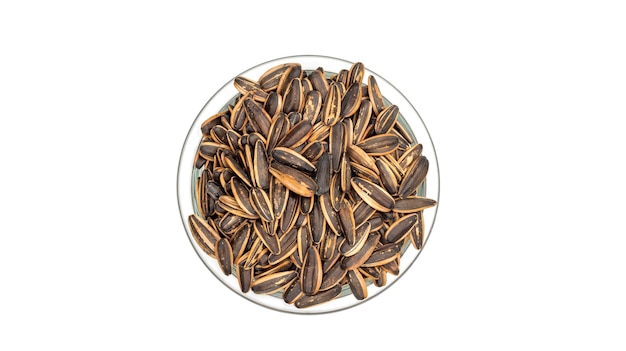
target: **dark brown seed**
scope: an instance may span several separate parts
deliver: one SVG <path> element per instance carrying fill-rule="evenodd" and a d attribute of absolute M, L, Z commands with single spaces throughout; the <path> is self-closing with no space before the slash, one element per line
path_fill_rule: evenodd
<path fill-rule="evenodd" d="M 270 194 L 272 202 L 272 208 L 276 219 L 281 219 L 287 204 L 288 194 L 289 190 L 281 183 L 279 182 L 277 178 L 272 177 L 272 180 L 270 188 Z"/>
<path fill-rule="evenodd" d="M 330 189 L 329 193 L 332 207 L 335 211 L 339 211 L 341 202 L 344 198 L 344 194 L 341 188 L 341 174 L 334 174 L 331 180 Z"/>
<path fill-rule="evenodd" d="M 378 231 L 382 229 L 384 224 L 384 220 L 380 213 L 375 214 L 369 218 L 367 222 L 371 225 L 371 231 L 373 232 Z"/>
<path fill-rule="evenodd" d="M 375 77 L 370 75 L 368 78 L 368 92 L 369 100 L 372 101 L 372 106 L 374 114 L 378 115 L 382 111 L 384 110 L 385 106 L 384 101 Z"/>
<path fill-rule="evenodd" d="M 361 93 L 360 83 L 352 83 L 349 87 L 343 97 L 341 104 L 341 108 L 340 117 L 342 118 L 346 117 L 351 116 L 357 112 L 359 108 L 361 101 L 362 97 Z"/>
<path fill-rule="evenodd" d="M 355 224 L 356 222 L 358 226 L 359 225 L 367 221 L 376 211 L 364 201 L 361 201 L 354 206 L 354 210 Z"/>
<path fill-rule="evenodd" d="M 356 230 L 356 239 L 353 244 L 349 244 L 347 240 L 340 246 L 340 251 L 343 256 L 348 257 L 353 255 L 357 253 L 361 250 L 365 243 L 367 239 L 371 229 L 370 223 L 366 222 L 359 226 Z"/>
<path fill-rule="evenodd" d="M 331 158 L 331 167 L 332 171 L 336 173 L 340 171 L 340 167 L 341 159 L 343 154 L 344 136 L 343 123 L 337 123 L 331 127 L 329 138 L 329 142 Z"/>
<path fill-rule="evenodd" d="M 398 195 L 403 198 L 416 194 L 418 187 L 422 184 L 425 179 L 429 167 L 429 163 L 425 156 L 420 156 L 409 168 L 405 175 L 403 180 L 400 185 Z"/>
<path fill-rule="evenodd" d="M 422 144 L 415 144 L 408 149 L 404 151 L 404 153 L 399 157 L 398 162 L 399 166 L 403 169 L 408 169 L 411 164 L 421 156 L 423 147 Z"/>
<path fill-rule="evenodd" d="M 378 156 L 388 154 L 394 151 L 398 148 L 399 144 L 398 137 L 392 134 L 379 134 L 365 139 L 356 145 L 364 151 L 371 156 Z"/>
<path fill-rule="evenodd" d="M 301 145 L 306 142 L 313 130 L 310 121 L 304 120 L 297 124 L 292 127 L 287 133 L 283 139 L 277 144 L 280 146 L 290 148 L 294 148 Z"/>
<path fill-rule="evenodd" d="M 213 127 L 210 132 L 211 137 L 214 142 L 224 144 L 228 144 L 227 134 L 228 130 L 222 126 L 220 125 L 216 125 L 218 126 Z M 245 118 L 245 113 L 244 116 Z"/>
<path fill-rule="evenodd" d="M 303 214 L 309 214 L 311 211 L 313 207 L 313 204 L 315 200 L 315 197 L 309 197 L 311 198 L 306 197 L 302 197 L 301 200 L 301 210 Z"/>
<path fill-rule="evenodd" d="M 219 228 L 224 234 L 228 235 L 232 234 L 239 229 L 244 225 L 245 218 L 231 213 L 227 213 L 219 222 Z"/>
<path fill-rule="evenodd" d="M 289 63 L 285 63 L 271 68 L 262 74 L 258 81 L 262 89 L 269 91 L 276 89 L 280 80 L 282 76 L 287 75 L 294 65 L 295 64 Z"/>
<path fill-rule="evenodd" d="M 322 281 L 322 277 L 323 275 L 321 259 L 316 247 L 309 247 L 303 262 L 301 277 L 301 281 L 302 291 L 307 295 L 314 295 L 319 291 Z"/>
<path fill-rule="evenodd" d="M 322 155 L 324 152 L 324 148 L 321 142 L 317 141 L 313 142 L 311 142 L 306 145 L 302 151 L 302 156 L 306 157 L 309 160 L 313 162 L 319 160 Z"/>
<path fill-rule="evenodd" d="M 248 98 L 244 100 L 244 106 L 247 117 L 253 127 L 260 133 L 265 137 L 267 137 L 271 122 L 271 118 L 265 110 L 256 102 L 252 98 Z"/>
<path fill-rule="evenodd" d="M 326 237 L 320 250 L 325 250 L 324 255 L 322 258 L 323 262 L 322 267 L 324 273 L 326 274 L 339 260 L 341 256 L 339 249 L 346 240 L 331 233 Z M 319 253 L 322 254 L 322 252 Z"/>
<path fill-rule="evenodd" d="M 254 188 L 250 193 L 250 197 L 252 205 L 254 209 L 261 219 L 265 220 L 267 223 L 274 220 L 273 206 L 266 192 L 259 188 Z"/>
<path fill-rule="evenodd" d="M 282 77 L 277 88 L 277 92 L 282 95 L 284 95 L 289 84 L 292 80 L 296 78 L 301 79 L 303 78 L 303 72 L 302 68 L 300 64 L 297 63 L 293 65 L 291 70 L 285 75 L 287 76 Z"/>
<path fill-rule="evenodd" d="M 320 207 L 328 225 L 331 230 L 337 235 L 341 235 L 341 227 L 337 212 L 333 208 L 328 194 L 319 196 L 320 203 Z"/>
<path fill-rule="evenodd" d="M 394 211 L 400 213 L 414 213 L 422 210 L 428 208 L 432 207 L 436 205 L 436 201 L 432 199 L 427 198 L 418 196 L 409 196 L 402 199 L 396 199 L 395 204 Z"/>
<path fill-rule="evenodd" d="M 318 188 L 317 185 L 311 177 L 302 172 L 288 166 L 276 162 L 272 162 L 269 172 L 291 191 L 301 196 L 308 197 L 313 197 Z"/>
<path fill-rule="evenodd" d="M 397 179 L 395 175 L 387 163 L 381 159 L 376 159 L 376 165 L 379 171 L 379 175 L 381 184 L 382 184 L 389 194 L 394 195 L 398 192 L 398 183 Z"/>
<path fill-rule="evenodd" d="M 346 193 L 350 192 L 351 188 L 351 184 L 352 172 L 348 156 L 346 152 L 344 152 L 342 158 L 340 170 L 340 183 L 342 191 Z"/>
<path fill-rule="evenodd" d="M 396 276 L 399 275 L 400 271 L 399 265 L 400 257 L 398 254 L 395 259 L 381 266 L 382 269 L 391 274 Z"/>
<path fill-rule="evenodd" d="M 372 113 L 372 103 L 368 100 L 363 100 L 360 105 L 359 109 L 354 125 L 354 131 L 353 133 L 354 137 L 352 141 L 353 145 L 359 143 L 365 136 L 365 132 L 370 122 Z"/>
<path fill-rule="evenodd" d="M 191 218 L 193 215 L 188 218 L 188 223 L 190 231 L 194 240 L 201 249 L 207 254 L 211 257 L 215 257 L 215 250 L 214 252 L 215 245 L 210 243 L 210 240 L 201 236 L 199 232 L 193 224 Z"/>
<path fill-rule="evenodd" d="M 398 116 L 399 112 L 399 108 L 395 105 L 390 105 L 380 112 L 377 117 L 374 126 L 374 130 L 376 134 L 384 134 L 389 132 L 393 128 L 396 123 Z"/>
<path fill-rule="evenodd" d="M 289 304 L 292 304 L 303 296 L 305 295 L 302 291 L 300 281 L 296 279 L 285 289 L 282 296 L 284 301 Z"/>
<path fill-rule="evenodd" d="M 264 226 L 260 220 L 256 220 L 253 224 L 254 231 L 258 238 L 260 238 L 263 243 L 265 247 L 267 247 L 272 254 L 276 255 L 280 253 L 281 249 L 279 240 L 277 235 L 270 234 Z"/>
<path fill-rule="evenodd" d="M 199 148 L 199 152 L 201 156 L 207 159 L 213 158 L 216 154 L 219 149 L 228 149 L 229 147 L 228 145 L 212 142 L 202 142 Z"/>
<path fill-rule="evenodd" d="M 237 275 L 238 282 L 240 287 L 240 289 L 243 293 L 247 293 L 250 290 L 252 281 L 252 276 L 253 270 L 251 269 L 246 269 L 243 264 L 239 264 L 236 271 Z"/>
<path fill-rule="evenodd" d="M 313 89 L 320 92 L 322 97 L 326 97 L 329 87 L 328 83 L 326 79 L 326 78 L 322 72 L 316 70 L 309 73 L 308 78 L 311 82 Z"/>
<path fill-rule="evenodd" d="M 322 94 L 318 91 L 313 90 L 306 95 L 304 107 L 302 115 L 303 120 L 308 120 L 312 124 L 316 122 L 322 106 Z"/>
<path fill-rule="evenodd" d="M 261 140 L 257 140 L 254 147 L 254 155 L 252 171 L 256 180 L 256 184 L 261 188 L 265 190 L 269 189 L 270 182 L 269 165 L 266 153 L 265 146 Z"/>
<path fill-rule="evenodd" d="M 272 274 L 263 277 L 255 280 L 252 284 L 252 289 L 255 293 L 260 294 L 271 294 L 280 290 L 289 285 L 298 275 L 296 271 L 293 270 L 289 271 L 285 271 Z"/>
<path fill-rule="evenodd" d="M 365 280 L 361 274 L 358 270 L 348 270 L 348 282 L 351 290 L 353 294 L 357 300 L 362 300 L 368 297 L 368 292 Z"/>
<path fill-rule="evenodd" d="M 220 124 L 221 122 L 222 117 L 226 116 L 230 116 L 228 111 L 222 111 L 210 117 L 203 122 L 201 126 L 201 130 L 204 136 L 209 136 L 210 134 L 211 129 Z"/>
<path fill-rule="evenodd" d="M 261 102 L 265 102 L 267 98 L 267 94 L 258 83 L 254 81 L 244 77 L 235 77 L 234 84 L 235 87 L 242 95 L 251 94 L 254 100 Z"/>
<path fill-rule="evenodd" d="M 356 241 L 356 225 L 354 216 L 353 209 L 348 200 L 344 199 L 341 202 L 339 212 L 339 217 L 342 229 L 343 229 L 343 234 L 347 241 L 349 245 L 353 245 Z"/>
<path fill-rule="evenodd" d="M 192 233 L 194 233 L 198 236 L 196 240 L 200 246 L 204 245 L 213 251 L 215 251 L 215 245 L 216 241 L 220 239 L 220 236 L 216 229 L 211 226 L 207 221 L 195 214 L 189 216 L 188 221 L 189 227 L 192 228 Z"/>
<path fill-rule="evenodd" d="M 273 119 L 270 128 L 268 132 L 267 143 L 267 151 L 271 153 L 271 152 L 285 136 L 290 128 L 290 123 L 284 114 L 280 113 Z"/>
<path fill-rule="evenodd" d="M 246 249 L 247 244 L 250 237 L 250 225 L 246 225 L 238 230 L 233 236 L 230 241 L 232 249 L 233 255 L 233 261 L 236 262 L 242 257 Z"/>
<path fill-rule="evenodd" d="M 407 215 L 401 218 L 397 221 L 390 225 L 386 231 L 384 237 L 385 242 L 392 243 L 397 243 L 405 239 L 416 224 L 418 219 L 417 214 L 413 213 L 414 214 Z"/>
<path fill-rule="evenodd" d="M 282 111 L 283 105 L 283 101 L 282 96 L 277 94 L 277 93 L 273 91 L 268 94 L 268 95 L 263 107 L 266 112 L 267 112 L 269 116 L 275 116 L 278 112 Z"/>
<path fill-rule="evenodd" d="M 364 69 L 364 64 L 360 62 L 355 62 L 357 63 L 352 64 L 349 70 L 348 75 L 348 83 L 355 83 L 359 85 L 361 85 L 363 82 L 365 67 Z"/>
<path fill-rule="evenodd" d="M 248 188 L 244 185 L 242 181 L 238 178 L 233 177 L 230 182 L 233 195 L 233 197 L 241 209 L 249 215 L 255 216 L 257 213 L 251 203 L 250 198 L 250 193 Z"/>
<path fill-rule="evenodd" d="M 297 247 L 297 228 L 293 228 L 290 230 L 281 237 L 279 241 L 281 250 L 278 255 L 270 254 L 267 261 L 271 264 L 276 264 L 286 259 L 290 256 L 296 251 Z"/>
<path fill-rule="evenodd" d="M 233 254 L 232 249 L 229 242 L 226 238 L 222 238 L 216 242 L 216 249 L 218 260 L 219 265 L 222 271 L 225 275 L 229 275 L 232 273 L 233 259 Z"/>
<path fill-rule="evenodd" d="M 323 275 L 322 281 L 319 290 L 322 291 L 327 290 L 338 284 L 342 281 L 345 276 L 347 272 L 342 266 L 339 261 L 329 269 L 327 273 Z"/>
<path fill-rule="evenodd" d="M 401 243 L 388 243 L 375 250 L 366 261 L 360 265 L 364 267 L 375 266 L 380 266 L 393 260 L 394 260 L 399 253 L 402 247 Z"/>
<path fill-rule="evenodd" d="M 418 218 L 417 223 L 413 228 L 410 233 L 410 240 L 414 248 L 418 250 L 421 250 L 423 244 L 424 236 L 424 232 L 425 230 L 424 225 L 423 210 L 416 213 Z"/>
<path fill-rule="evenodd" d="M 324 153 L 320 158 L 318 162 L 318 167 L 315 180 L 318 186 L 317 195 L 327 194 L 330 190 L 331 170 L 331 157 L 329 153 Z"/>
<path fill-rule="evenodd" d="M 393 210 L 395 201 L 393 197 L 385 190 L 378 185 L 361 178 L 353 177 L 352 180 L 352 186 L 361 198 L 371 207 L 382 212 L 387 212 Z"/>
<path fill-rule="evenodd" d="M 345 69 L 341 69 L 336 75 L 334 80 L 338 83 L 340 83 L 345 86 L 346 85 L 348 84 L 348 77 L 349 71 Z"/>
<path fill-rule="evenodd" d="M 360 266 L 369 259 L 372 254 L 376 249 L 376 245 L 380 238 L 380 234 L 370 233 L 362 248 L 355 254 L 349 257 L 342 258 L 341 264 L 342 268 L 348 270 L 355 269 Z"/>
<path fill-rule="evenodd" d="M 306 253 L 311 245 L 312 240 L 311 233 L 309 228 L 307 225 L 299 227 L 297 235 L 297 250 L 295 254 L 298 258 L 300 262 L 304 262 Z"/>
<path fill-rule="evenodd" d="M 316 167 L 309 160 L 299 153 L 289 148 L 283 147 L 277 147 L 273 150 L 272 155 L 273 159 L 286 165 L 297 169 L 303 171 L 312 173 L 316 171 Z"/>
<path fill-rule="evenodd" d="M 413 138 L 412 133 L 404 123 L 397 122 L 393 129 L 409 144 L 413 144 L 415 141 L 414 136 Z"/>
<path fill-rule="evenodd" d="M 309 216 L 309 222 L 311 230 L 312 239 L 313 243 L 318 244 L 323 238 L 326 232 L 326 221 L 320 205 L 319 200 L 315 200 L 313 206 L 313 207 Z"/>
<path fill-rule="evenodd" d="M 294 226 L 298 216 L 300 212 L 300 196 L 292 192 L 288 192 L 285 210 L 283 211 L 283 215 L 281 218 L 281 223 L 280 227 L 282 232 L 287 232 Z"/>
<path fill-rule="evenodd" d="M 247 172 L 244 168 L 233 156 L 229 155 L 224 157 L 225 165 L 233 171 L 244 183 L 250 187 L 252 184 L 249 176 Z"/>
<path fill-rule="evenodd" d="M 294 305 L 298 308 L 306 308 L 321 304 L 332 300 L 336 298 L 340 294 L 342 290 L 341 286 L 336 286 L 331 289 L 324 291 L 312 296 L 307 296 L 305 295 L 295 301 Z"/>
<path fill-rule="evenodd" d="M 323 121 L 326 125 L 331 126 L 335 125 L 340 120 L 341 102 L 341 92 L 339 86 L 333 82 L 330 84 L 328 92 L 324 100 L 324 105 L 322 111 Z"/>
<path fill-rule="evenodd" d="M 301 82 L 299 78 L 294 78 L 290 83 L 287 88 L 284 95 L 283 106 L 283 112 L 288 114 L 291 112 L 301 112 L 304 105 L 304 97 Z"/>
<path fill-rule="evenodd" d="M 347 149 L 350 160 L 367 168 L 376 173 L 378 170 L 372 157 L 370 156 L 363 150 L 359 147 L 355 145 L 350 145 Z"/>

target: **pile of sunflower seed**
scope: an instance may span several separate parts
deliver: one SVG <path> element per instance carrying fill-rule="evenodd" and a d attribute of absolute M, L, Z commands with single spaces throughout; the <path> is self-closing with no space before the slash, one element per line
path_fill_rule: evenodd
<path fill-rule="evenodd" d="M 216 260 L 225 275 L 236 274 L 241 291 L 282 296 L 285 302 L 303 308 L 329 301 L 340 295 L 344 286 L 348 286 L 355 299 L 366 299 L 368 283 L 384 287 L 387 274 L 398 275 L 401 256 L 409 242 L 419 251 L 424 238 L 423 210 L 437 204 L 434 200 L 416 195 L 427 175 L 429 162 L 422 154 L 422 146 L 398 119 L 400 108 L 385 101 L 374 76 L 370 75 L 365 82 L 363 63 L 357 63 L 336 73 L 326 73 L 322 67 L 306 72 L 298 62 L 272 67 L 256 81 L 238 76 L 233 83 L 240 94 L 222 111 L 208 118 L 201 126 L 203 137 L 195 159 L 195 166 L 200 173 L 195 185 L 196 212 L 188 217 L 190 230 L 199 247 Z"/>

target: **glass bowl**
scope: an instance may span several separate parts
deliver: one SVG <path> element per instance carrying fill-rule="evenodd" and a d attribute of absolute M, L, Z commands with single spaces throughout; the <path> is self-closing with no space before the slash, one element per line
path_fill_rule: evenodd
<path fill-rule="evenodd" d="M 368 280 L 368 297 L 359 301 L 353 296 L 349 287 L 345 286 L 340 295 L 335 299 L 325 303 L 307 308 L 297 308 L 292 304 L 284 303 L 280 293 L 269 295 L 263 295 L 252 292 L 242 293 L 237 279 L 234 274 L 227 276 L 223 274 L 216 259 L 209 256 L 200 248 L 194 239 L 188 224 L 188 216 L 194 213 L 198 214 L 198 209 L 195 203 L 195 181 L 200 173 L 194 166 L 194 159 L 202 138 L 201 125 L 205 120 L 227 107 L 239 93 L 234 86 L 234 78 L 227 82 L 207 102 L 193 122 L 183 145 L 178 166 L 177 187 L 178 203 L 182 222 L 188 237 L 195 251 L 214 277 L 235 293 L 252 302 L 274 310 L 302 314 L 314 314 L 338 311 L 358 305 L 377 296 L 390 287 L 407 272 L 422 250 L 417 250 L 409 244 L 404 246 L 399 266 L 400 270 L 398 275 L 387 274 L 387 280 L 384 286 L 378 287 Z M 438 164 L 434 147 L 426 126 L 416 110 L 404 95 L 385 79 L 368 69 L 367 62 L 363 62 L 365 66 L 364 82 L 370 74 L 374 76 L 387 103 L 392 103 L 398 106 L 400 113 L 397 120 L 412 133 L 415 141 L 421 143 L 423 147 L 422 155 L 426 156 L 430 163 L 427 178 L 418 190 L 418 195 L 439 201 L 439 175 Z M 336 73 L 343 69 L 349 69 L 353 62 L 328 56 L 303 55 L 284 57 L 262 63 L 246 70 L 237 75 L 255 80 L 269 69 L 283 63 L 300 63 L 303 70 L 310 71 L 322 66 L 326 74 Z M 426 244 L 436 218 L 437 204 L 433 207 L 423 210 L 423 218 L 425 226 L 422 249 Z"/>

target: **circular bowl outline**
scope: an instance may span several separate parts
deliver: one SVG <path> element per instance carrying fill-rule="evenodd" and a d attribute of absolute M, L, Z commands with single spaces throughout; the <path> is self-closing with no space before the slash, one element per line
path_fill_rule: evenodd
<path fill-rule="evenodd" d="M 399 276 L 388 275 L 387 284 L 379 288 L 371 284 L 368 287 L 368 297 L 360 302 L 349 294 L 323 304 L 304 309 L 298 309 L 273 296 L 255 294 L 251 291 L 245 294 L 240 291 L 236 277 L 225 276 L 221 271 L 216 261 L 201 250 L 191 235 L 186 218 L 194 212 L 193 197 L 194 188 L 193 169 L 193 160 L 202 136 L 200 126 L 202 122 L 217 112 L 238 93 L 233 84 L 235 78 L 239 76 L 256 79 L 268 69 L 276 65 L 289 62 L 300 63 L 305 71 L 321 67 L 326 71 L 337 72 L 341 69 L 348 69 L 353 62 L 329 56 L 317 55 L 294 55 L 273 59 L 256 65 L 240 73 L 227 82 L 210 98 L 197 115 L 188 132 L 180 153 L 177 176 L 177 197 L 180 216 L 188 238 L 198 256 L 213 275 L 234 293 L 255 304 L 277 311 L 296 314 L 321 314 L 341 311 L 361 304 L 374 298 L 393 285 L 408 271 L 426 246 L 434 225 L 439 205 L 440 187 L 440 178 L 438 160 L 431 136 L 419 113 L 402 93 L 384 78 L 365 67 L 365 80 L 370 74 L 375 77 L 385 98 L 398 106 L 401 114 L 418 141 L 424 146 L 423 153 L 430 161 L 429 173 L 427 177 L 428 187 L 424 189 L 426 196 L 437 201 L 437 206 L 424 210 L 425 236 L 421 250 L 409 249 L 402 256 Z"/>

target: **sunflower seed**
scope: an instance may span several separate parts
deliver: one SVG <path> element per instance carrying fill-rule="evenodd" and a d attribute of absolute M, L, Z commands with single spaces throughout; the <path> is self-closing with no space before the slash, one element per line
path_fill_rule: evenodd
<path fill-rule="evenodd" d="M 254 232 L 257 236 L 270 251 L 272 254 L 277 255 L 280 253 L 280 243 L 277 235 L 271 235 L 263 225 L 263 222 L 256 220 L 253 224 Z"/>
<path fill-rule="evenodd" d="M 365 280 L 361 274 L 358 270 L 349 270 L 347 275 L 348 277 L 348 282 L 351 290 L 353 294 L 357 300 L 363 300 L 368 297 L 368 292 Z"/>
<path fill-rule="evenodd" d="M 308 74 L 308 78 L 311 82 L 313 89 L 320 92 L 322 97 L 326 97 L 327 93 L 329 89 L 329 85 L 323 73 L 317 70 L 314 70 Z"/>
<path fill-rule="evenodd" d="M 354 244 L 349 244 L 347 240 L 340 246 L 340 252 L 343 256 L 348 257 L 353 255 L 360 251 L 364 245 L 367 239 L 370 232 L 371 227 L 370 223 L 366 222 L 358 227 L 355 234 L 356 238 Z"/>
<path fill-rule="evenodd" d="M 394 208 L 394 198 L 385 190 L 378 185 L 361 178 L 353 177 L 352 180 L 352 186 L 363 200 L 370 206 L 375 209 L 382 212 L 388 212 Z"/>
<path fill-rule="evenodd" d="M 325 235 L 326 231 L 326 222 L 324 215 L 321 210 L 320 201 L 316 199 L 313 204 L 313 207 L 309 216 L 309 221 L 313 244 L 319 244 Z"/>
<path fill-rule="evenodd" d="M 321 142 L 316 141 L 308 143 L 303 149 L 302 152 L 302 156 L 306 157 L 308 160 L 314 162 L 320 159 L 320 158 L 324 152 L 324 148 Z"/>
<path fill-rule="evenodd" d="M 251 186 L 252 186 L 250 178 L 247 172 L 244 168 L 233 156 L 229 155 L 224 157 L 224 159 L 226 166 L 230 168 L 246 185 Z"/>
<path fill-rule="evenodd" d="M 322 281 L 323 273 L 321 259 L 317 250 L 315 247 L 309 247 L 303 262 L 301 274 L 301 290 L 307 295 L 314 295 L 319 291 Z"/>
<path fill-rule="evenodd" d="M 292 304 L 303 296 L 305 295 L 302 291 L 300 281 L 296 279 L 284 290 L 282 297 L 285 302 L 285 303 Z"/>
<path fill-rule="evenodd" d="M 351 256 L 343 258 L 341 262 L 341 268 L 348 270 L 354 269 L 360 266 L 370 258 L 376 248 L 376 244 L 379 242 L 380 234 L 370 233 L 367 238 L 361 249 L 355 254 Z"/>
<path fill-rule="evenodd" d="M 288 192 L 287 197 L 285 208 L 283 211 L 283 215 L 281 218 L 281 223 L 280 228 L 283 233 L 287 232 L 294 226 L 298 216 L 300 212 L 300 204 L 301 198 L 294 193 Z"/>
<path fill-rule="evenodd" d="M 290 83 L 287 88 L 285 92 L 283 104 L 283 112 L 287 113 L 294 112 L 301 112 L 304 105 L 304 97 L 301 82 L 299 78 L 294 78 Z"/>
<path fill-rule="evenodd" d="M 216 249 L 218 260 L 219 265 L 222 271 L 225 275 L 229 275 L 232 273 L 233 259 L 233 254 L 232 249 L 229 242 L 226 238 L 220 238 L 216 243 Z"/>
<path fill-rule="evenodd" d="M 253 188 L 250 194 L 251 203 L 259 217 L 265 221 L 269 222 L 274 220 L 273 205 L 270 201 L 269 197 L 266 192 L 259 188 Z"/>
<path fill-rule="evenodd" d="M 282 140 L 277 145 L 289 148 L 294 148 L 301 145 L 306 142 L 312 132 L 312 126 L 309 120 L 303 120 L 297 124 L 292 127 L 286 134 Z"/>
<path fill-rule="evenodd" d="M 257 185 L 261 188 L 265 190 L 269 189 L 270 182 L 269 165 L 266 153 L 265 146 L 261 140 L 257 140 L 254 147 L 254 154 L 252 170 L 253 176 Z"/>
<path fill-rule="evenodd" d="M 327 290 L 311 296 L 307 296 L 305 295 L 295 301 L 294 305 L 298 308 L 306 308 L 318 305 L 332 300 L 336 298 L 340 294 L 342 290 L 341 286 L 336 286 L 331 289 Z"/>
<path fill-rule="evenodd" d="M 397 120 L 399 109 L 396 105 L 390 105 L 383 110 L 379 112 L 374 125 L 374 130 L 376 134 L 384 134 L 389 132 L 394 126 Z"/>
<path fill-rule="evenodd" d="M 271 264 L 275 264 L 278 263 L 292 255 L 297 249 L 297 228 L 292 228 L 280 238 L 279 243 L 281 249 L 279 254 L 270 254 L 267 261 Z"/>
<path fill-rule="evenodd" d="M 267 142 L 267 151 L 271 153 L 271 152 L 286 135 L 290 128 L 290 124 L 286 117 L 283 113 L 279 113 L 273 120 L 268 131 Z"/>
<path fill-rule="evenodd" d="M 425 178 L 429 167 L 429 163 L 426 157 L 420 156 L 409 168 L 405 175 L 403 180 L 400 185 L 398 192 L 398 195 L 403 198 L 416 194 L 417 188 L 421 185 Z"/>
<path fill-rule="evenodd" d="M 250 237 L 250 225 L 246 225 L 238 230 L 232 237 L 230 241 L 233 254 L 233 261 L 236 262 L 242 257 L 245 252 L 248 241 Z"/>
<path fill-rule="evenodd" d="M 398 183 L 397 179 L 395 175 L 389 166 L 387 162 L 383 161 L 383 159 L 376 159 L 376 165 L 379 171 L 380 182 L 390 195 L 394 195 L 398 192 Z"/>
<path fill-rule="evenodd" d="M 256 212 L 250 201 L 250 194 L 249 190 L 243 183 L 239 178 L 232 177 L 230 182 L 234 200 L 241 210 L 242 210 L 251 216 L 256 216 Z M 220 195 L 220 199 L 224 202 L 227 198 L 223 198 Z"/>
<path fill-rule="evenodd" d="M 359 147 L 355 145 L 350 145 L 347 149 L 350 160 L 363 166 L 373 171 L 373 172 L 377 172 L 378 170 L 372 157 L 367 154 L 364 150 Z"/>
<path fill-rule="evenodd" d="M 286 63 L 271 68 L 262 74 L 258 80 L 259 84 L 263 90 L 267 91 L 276 90 L 280 81 L 282 77 L 288 75 L 292 68 L 293 68 L 294 64 Z"/>
<path fill-rule="evenodd" d="M 302 115 L 303 120 L 308 120 L 312 124 L 316 122 L 322 106 L 322 94 L 318 91 L 315 90 L 308 92 L 306 96 L 304 107 Z"/>
<path fill-rule="evenodd" d="M 289 190 L 281 183 L 277 179 L 272 177 L 270 188 L 270 193 L 272 204 L 272 208 L 276 219 L 281 219 L 284 212 L 287 204 L 288 194 Z"/>
<path fill-rule="evenodd" d="M 264 137 L 267 137 L 271 122 L 271 118 L 267 112 L 256 102 L 252 98 L 248 98 L 244 100 L 244 105 L 245 111 L 249 121 L 256 131 L 260 132 Z"/>
<path fill-rule="evenodd" d="M 322 291 L 327 290 L 340 283 L 345 276 L 347 272 L 342 266 L 339 261 L 333 265 L 328 271 L 328 272 L 324 274 L 322 280 L 319 290 Z"/>
<path fill-rule="evenodd" d="M 253 270 L 251 269 L 246 269 L 243 264 L 238 264 L 236 272 L 238 281 L 240 289 L 243 293 L 247 293 L 250 290 L 251 286 L 252 278 L 252 274 Z"/>
<path fill-rule="evenodd" d="M 240 93 L 244 95 L 250 93 L 254 100 L 261 102 L 265 102 L 268 95 L 257 82 L 244 77 L 236 77 L 234 81 L 234 86 Z"/>
<path fill-rule="evenodd" d="M 392 134 L 380 134 L 363 140 L 356 145 L 359 147 L 365 152 L 371 156 L 377 156 L 384 155 L 390 153 L 394 151 L 398 148 L 399 142 L 398 137 Z"/>
<path fill-rule="evenodd" d="M 309 160 L 299 153 L 291 149 L 284 147 L 277 147 L 273 150 L 272 155 L 273 159 L 286 165 L 302 171 L 309 172 L 311 173 L 316 171 L 316 167 Z"/>
<path fill-rule="evenodd" d="M 318 167 L 315 180 L 318 186 L 316 193 L 318 195 L 326 194 L 330 191 L 331 169 L 331 157 L 329 153 L 324 153 L 320 158 L 318 162 Z"/>
<path fill-rule="evenodd" d="M 377 249 L 373 251 L 373 252 L 367 260 L 360 265 L 364 267 L 375 266 L 379 266 L 389 262 L 395 259 L 397 254 L 400 252 L 401 247 L 401 243 L 388 243 Z"/>
<path fill-rule="evenodd" d="M 344 236 L 346 239 L 349 245 L 353 245 L 356 241 L 356 225 L 352 207 L 347 199 L 343 199 L 341 202 L 339 212 L 339 217 Z"/>
<path fill-rule="evenodd" d="M 408 169 L 411 164 L 421 156 L 423 147 L 422 144 L 415 144 L 408 149 L 402 154 L 398 160 L 398 164 L 400 165 L 402 169 Z"/>
<path fill-rule="evenodd" d="M 197 215 L 194 214 L 189 216 L 188 220 L 190 228 L 194 228 L 193 229 L 197 235 L 197 240 L 199 245 L 204 245 L 213 251 L 215 251 L 215 245 L 216 241 L 220 239 L 220 236 L 216 229 L 211 226 L 208 222 Z"/>
<path fill-rule="evenodd" d="M 322 109 L 322 119 L 325 124 L 329 126 L 333 126 L 340 120 L 341 102 L 341 94 L 339 86 L 335 82 L 331 82 L 328 92 L 324 100 L 324 105 Z"/>
<path fill-rule="evenodd" d="M 350 84 L 354 84 L 361 85 L 363 82 L 365 67 L 364 69 L 364 64 L 360 62 L 355 62 L 357 63 L 352 64 L 349 70 L 348 75 L 348 83 Z"/>
<path fill-rule="evenodd" d="M 359 108 L 361 101 L 362 97 L 362 93 L 360 83 L 352 83 L 348 88 L 342 99 L 341 104 L 340 118 L 351 116 L 357 112 Z"/>
<path fill-rule="evenodd" d="M 395 203 L 394 211 L 400 213 L 415 213 L 424 209 L 432 207 L 436 205 L 436 201 L 428 198 L 417 196 L 409 196 L 402 199 L 397 199 Z"/>
<path fill-rule="evenodd" d="M 266 100 L 263 106 L 264 110 L 268 113 L 269 116 L 274 116 L 283 109 L 283 101 L 282 96 L 277 94 L 277 93 L 272 91 L 268 95 Z"/>
<path fill-rule="evenodd" d="M 411 243 L 416 250 L 421 250 L 423 243 L 424 228 L 424 224 L 423 211 L 416 212 L 418 218 L 417 223 L 413 228 L 409 235 Z"/>
<path fill-rule="evenodd" d="M 407 236 L 416 224 L 418 219 L 417 214 L 413 213 L 405 216 L 396 221 L 392 224 L 389 227 L 386 231 L 384 237 L 385 242 L 390 243 L 396 243 L 402 240 L 407 237 Z"/>
<path fill-rule="evenodd" d="M 375 115 L 381 114 L 379 113 L 384 110 L 385 106 L 384 101 L 375 77 L 370 75 L 368 78 L 368 93 L 369 99 L 372 103 L 372 108 Z"/>
<path fill-rule="evenodd" d="M 311 177 L 302 172 L 288 166 L 283 165 L 277 162 L 272 162 L 270 166 L 270 173 L 291 191 L 301 196 L 308 197 L 312 197 L 318 189 L 317 185 Z"/>
<path fill-rule="evenodd" d="M 296 271 L 292 270 L 290 271 L 285 271 L 272 274 L 254 280 L 252 284 L 252 289 L 255 293 L 260 294 L 271 294 L 275 292 L 279 291 L 285 287 L 293 281 L 298 275 Z"/>
<path fill-rule="evenodd" d="M 324 194 L 319 197 L 320 203 L 320 207 L 328 225 L 331 230 L 337 235 L 341 235 L 341 227 L 338 216 L 331 203 L 329 194 Z"/>
<path fill-rule="evenodd" d="M 330 131 L 329 142 L 331 158 L 331 168 L 335 173 L 339 172 L 340 168 L 341 158 L 345 150 L 343 149 L 344 141 L 344 137 L 343 124 L 339 123 L 331 127 Z"/>

